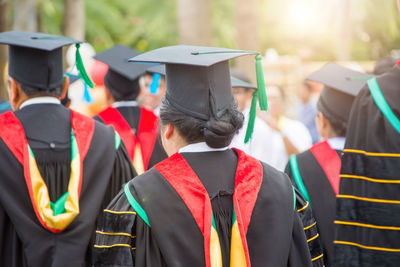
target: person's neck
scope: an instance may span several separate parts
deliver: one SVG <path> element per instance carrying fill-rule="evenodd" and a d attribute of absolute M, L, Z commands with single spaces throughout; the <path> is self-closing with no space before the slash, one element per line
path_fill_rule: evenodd
<path fill-rule="evenodd" d="M 27 97 L 20 100 L 17 105 L 17 109 L 21 109 L 27 106 L 35 104 L 60 104 L 60 100 L 56 97 L 52 96 L 37 96 L 33 97 Z"/>
<path fill-rule="evenodd" d="M 308 103 L 309 103 L 310 99 L 311 98 L 304 99 L 306 98 L 302 98 L 301 101 L 304 105 Z"/>
<path fill-rule="evenodd" d="M 324 140 L 327 140 L 333 138 L 340 137 L 332 130 L 327 131 L 326 133 L 323 137 Z"/>
<path fill-rule="evenodd" d="M 277 120 L 278 120 L 284 115 L 280 114 L 271 114 L 271 117 Z"/>

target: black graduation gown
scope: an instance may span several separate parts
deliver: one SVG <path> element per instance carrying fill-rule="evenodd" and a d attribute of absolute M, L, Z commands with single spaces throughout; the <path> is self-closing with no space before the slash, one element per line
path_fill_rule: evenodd
<path fill-rule="evenodd" d="M 91 143 L 83 164 L 83 174 L 81 192 L 79 204 L 80 213 L 66 229 L 60 233 L 54 234 L 41 225 L 35 214 L 24 177 L 23 167 L 0 137 L 0 266 L 41 266 L 84 266 L 88 246 L 94 231 L 97 217 L 100 212 L 120 190 L 123 184 L 136 175 L 128 156 L 122 143 L 117 150 L 114 143 L 115 137 L 114 130 L 95 121 L 95 129 Z M 70 111 L 61 105 L 55 104 L 33 104 L 14 112 L 24 128 L 28 143 L 34 153 L 39 170 L 48 188 L 50 200 L 53 202 L 67 191 L 71 168 L 71 134 Z"/>
<path fill-rule="evenodd" d="M 361 90 L 354 102 L 350 117 L 342 163 L 340 189 L 337 201 L 336 233 L 335 242 L 335 266 L 399 266 L 400 260 L 400 160 L 400 135 L 390 123 L 377 106 L 367 86 Z M 389 71 L 382 75 L 377 77 L 377 81 L 384 97 L 397 118 L 400 118 L 400 66 L 396 65 Z"/>
<path fill-rule="evenodd" d="M 334 222 L 336 210 L 336 195 L 324 171 L 311 151 L 309 150 L 296 155 L 299 171 L 304 185 L 309 195 L 312 208 L 312 213 L 315 217 L 317 224 L 318 231 L 320 235 L 320 240 L 323 252 L 324 263 L 327 267 L 333 265 L 333 251 L 334 229 Z M 294 186 L 298 189 L 298 186 L 295 181 L 292 170 L 291 165 L 287 164 L 284 172 L 289 176 Z M 339 154 L 340 154 L 340 151 L 335 151 Z"/>
<path fill-rule="evenodd" d="M 171 186 L 156 168 L 153 168 L 129 182 L 129 189 L 135 199 L 140 199 L 142 206 L 148 213 L 152 228 L 138 215 L 130 205 L 124 192 L 120 192 L 107 208 L 99 221 L 93 255 L 93 265 L 98 266 L 205 266 L 204 242 L 202 234 L 188 209 Z M 287 176 L 262 162 L 262 184 L 252 214 L 251 220 L 246 237 L 248 246 L 251 263 L 252 267 L 263 266 L 311 266 L 311 258 L 302 224 L 298 214 L 294 208 L 294 198 L 293 189 Z M 210 198 L 216 226 L 221 246 L 223 266 L 229 266 L 230 258 L 230 243 L 232 231 L 232 195 L 234 191 L 235 173 L 238 160 L 235 152 L 231 150 L 216 152 L 182 153 L 183 157 L 199 178 Z M 154 233 L 155 227 L 163 230 Z"/>
<path fill-rule="evenodd" d="M 131 127 L 134 133 L 136 134 L 139 127 L 141 111 L 140 107 L 136 106 L 130 106 L 128 107 L 118 107 L 116 108 L 121 114 L 128 123 L 130 127 Z M 163 160 L 168 157 L 163 148 L 160 141 L 160 138 L 157 138 L 147 167 L 149 169 L 159 162 Z M 101 118 L 95 115 L 94 119 L 102 122 Z"/>

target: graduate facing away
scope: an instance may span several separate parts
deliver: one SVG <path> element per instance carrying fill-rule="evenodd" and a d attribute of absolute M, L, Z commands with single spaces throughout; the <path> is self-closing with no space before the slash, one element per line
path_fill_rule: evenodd
<path fill-rule="evenodd" d="M 9 97 L 14 113 L 10 111 L 0 115 L 0 266 L 38 266 L 84 266 L 88 263 L 88 249 L 95 227 L 97 217 L 105 206 L 118 192 L 124 183 L 136 175 L 120 138 L 111 127 L 106 127 L 90 118 L 61 106 L 59 99 L 65 96 L 68 85 L 68 78 L 64 78 L 62 66 L 62 47 L 69 44 L 78 44 L 77 49 L 81 41 L 63 37 L 39 33 L 17 32 L 5 32 L 0 34 L 0 43 L 9 45 Z M 90 83 L 77 50 L 77 65 L 86 82 Z"/>
<path fill-rule="evenodd" d="M 157 137 L 158 125 L 158 118 L 152 111 L 140 106 L 136 100 L 141 90 L 139 83 L 140 77 L 145 74 L 150 65 L 144 64 L 133 64 L 128 62 L 128 58 L 138 55 L 137 52 L 123 45 L 115 45 L 115 46 L 95 56 L 95 59 L 107 64 L 109 68 L 104 78 L 107 99 L 109 106 L 98 114 L 95 119 L 101 121 L 107 125 L 112 125 L 119 134 L 128 152 L 136 171 L 140 174 L 167 157 Z"/>
<path fill-rule="evenodd" d="M 299 189 L 301 193 L 311 205 L 315 217 L 320 235 L 323 250 L 325 266 L 333 266 L 333 254 L 334 224 L 336 208 L 336 196 L 339 190 L 341 159 L 341 153 L 344 147 L 346 131 L 350 112 L 354 98 L 365 84 L 370 75 L 352 70 L 333 63 L 328 63 L 320 69 L 310 74 L 307 78 L 309 80 L 322 83 L 324 86 L 317 104 L 318 112 L 316 120 L 319 133 L 323 140 L 315 144 L 308 150 L 302 153 L 291 156 L 285 171 L 290 177 L 295 187 Z"/>
<path fill-rule="evenodd" d="M 129 182 L 105 210 L 98 224 L 93 254 L 95 266 L 204 266 L 208 267 L 221 266 L 312 266 L 310 254 L 302 223 L 295 208 L 294 189 L 286 175 L 236 149 L 227 149 L 234 135 L 243 125 L 243 116 L 237 109 L 232 93 L 228 59 L 256 53 L 209 47 L 185 46 L 163 47 L 135 57 L 130 61 L 165 63 L 167 90 L 160 109 L 161 132 L 162 144 L 170 157 Z M 267 99 L 259 97 L 261 102 Z"/>

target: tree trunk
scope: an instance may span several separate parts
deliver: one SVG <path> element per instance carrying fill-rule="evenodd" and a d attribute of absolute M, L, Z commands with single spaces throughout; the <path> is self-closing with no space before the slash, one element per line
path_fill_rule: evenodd
<path fill-rule="evenodd" d="M 236 7 L 235 18 L 235 24 L 237 30 L 236 34 L 236 38 L 237 48 L 244 50 L 258 51 L 260 46 L 259 44 L 258 23 L 258 0 L 236 0 L 235 9 Z M 241 70 L 248 75 L 253 82 L 255 82 L 255 62 L 254 57 L 247 56 L 241 57 L 236 60 L 236 66 Z"/>
<path fill-rule="evenodd" d="M 5 69 L 7 61 L 8 53 L 8 46 L 6 45 L 0 45 L 0 98 L 3 99 L 8 99 L 7 85 L 5 79 L 7 74 L 7 70 Z M 8 0 L 0 0 L 0 32 L 8 31 L 9 27 L 9 7 Z"/>
<path fill-rule="evenodd" d="M 36 0 L 14 0 L 14 22 L 13 29 L 16 30 L 23 31 L 36 32 L 37 30 L 37 19 L 36 14 L 37 16 L 36 7 Z"/>
<path fill-rule="evenodd" d="M 80 40 L 83 40 L 85 36 L 85 8 L 83 0 L 64 0 L 64 7 L 63 28 L 63 32 L 64 36 Z"/>
<path fill-rule="evenodd" d="M 211 8 L 209 0 L 178 0 L 178 15 L 179 33 L 180 43 L 190 45 L 201 45 L 205 46 L 210 45 L 211 41 Z"/>

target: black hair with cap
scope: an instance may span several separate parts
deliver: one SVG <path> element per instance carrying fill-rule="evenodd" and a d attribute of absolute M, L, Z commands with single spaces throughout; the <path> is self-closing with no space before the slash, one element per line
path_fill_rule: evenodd
<path fill-rule="evenodd" d="M 104 78 L 104 83 L 106 87 L 110 93 L 113 97 L 115 101 L 122 101 L 135 100 L 140 92 L 139 79 L 130 80 L 116 72 L 111 69 L 110 68 Z"/>
<path fill-rule="evenodd" d="M 145 64 L 136 64 L 128 63 L 128 58 L 139 55 L 138 52 L 126 46 L 118 44 L 94 56 L 95 59 L 107 64 L 109 68 L 104 78 L 104 83 L 111 94 L 116 101 L 120 101 L 135 100 L 140 92 L 139 78 L 142 76 L 151 65 Z"/>
<path fill-rule="evenodd" d="M 307 78 L 307 80 L 322 83 L 324 86 L 318 101 L 317 104 L 318 109 L 330 123 L 333 129 L 338 136 L 345 136 L 349 116 L 354 99 L 359 92 L 365 85 L 368 79 L 372 78 L 373 76 L 365 73 L 356 71 L 333 63 L 327 63 L 323 67 L 312 73 Z"/>
<path fill-rule="evenodd" d="M 244 117 L 242 113 L 238 111 L 235 103 L 225 110 L 221 116 L 217 118 L 213 116 L 208 120 L 204 120 L 187 114 L 175 108 L 164 95 L 161 103 L 160 112 L 160 119 L 162 126 L 170 123 L 175 126 L 180 134 L 188 144 L 204 141 L 212 148 L 220 148 L 228 146 L 231 142 L 234 136 L 243 125 Z"/>
<path fill-rule="evenodd" d="M 62 94 L 63 87 L 57 87 L 49 89 L 44 90 L 40 88 L 27 85 L 17 79 L 14 78 L 14 79 L 19 85 L 21 89 L 28 97 L 37 96 L 47 96 L 60 97 Z"/>

